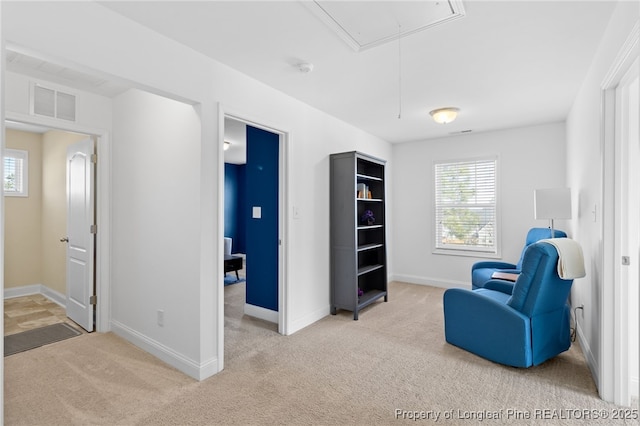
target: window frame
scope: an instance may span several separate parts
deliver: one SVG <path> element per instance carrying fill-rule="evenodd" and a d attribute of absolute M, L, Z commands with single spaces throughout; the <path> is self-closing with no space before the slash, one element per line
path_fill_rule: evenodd
<path fill-rule="evenodd" d="M 499 167 L 500 159 L 498 155 L 490 155 L 488 156 L 434 160 L 432 166 L 432 175 L 433 179 L 432 194 L 432 211 L 433 215 L 432 224 L 432 253 L 434 254 L 488 258 L 496 259 L 501 258 L 501 235 L 500 204 L 500 188 Z M 438 230 L 439 228 L 437 220 L 438 202 L 438 178 L 437 169 L 438 165 L 451 164 L 474 163 L 492 161 L 495 163 L 494 170 L 494 187 L 495 199 L 494 203 L 495 213 L 494 238 L 494 244 L 492 248 L 477 247 L 472 245 L 463 245 L 457 246 L 451 245 L 446 247 L 438 246 L 437 241 Z"/>
<path fill-rule="evenodd" d="M 28 197 L 28 191 L 29 183 L 28 185 L 29 168 L 28 151 L 24 150 L 6 148 L 3 153 L 2 161 L 3 179 L 3 192 L 4 196 L 15 197 Z M 20 190 L 12 191 L 5 190 L 5 178 L 4 174 L 5 162 L 6 158 L 13 158 L 22 160 L 21 175 L 21 186 Z"/>

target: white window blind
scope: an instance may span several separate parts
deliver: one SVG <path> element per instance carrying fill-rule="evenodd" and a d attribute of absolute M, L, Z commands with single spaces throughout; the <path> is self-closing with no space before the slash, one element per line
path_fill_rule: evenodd
<path fill-rule="evenodd" d="M 4 194 L 10 196 L 28 196 L 28 152 L 23 150 L 5 149 L 3 160 L 3 180 Z"/>
<path fill-rule="evenodd" d="M 464 251 L 494 253 L 498 253 L 497 240 L 497 192 L 496 188 L 497 162 L 496 158 L 436 163 L 434 168 L 435 176 L 435 251 L 442 250 Z"/>

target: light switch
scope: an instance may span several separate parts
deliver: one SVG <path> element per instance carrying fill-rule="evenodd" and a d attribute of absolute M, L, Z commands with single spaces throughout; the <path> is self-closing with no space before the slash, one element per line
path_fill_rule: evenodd
<path fill-rule="evenodd" d="M 260 219 L 261 217 L 261 207 L 259 206 L 253 206 L 252 213 L 252 218 L 256 219 Z"/>
<path fill-rule="evenodd" d="M 299 207 L 295 206 L 293 206 L 293 219 L 296 220 L 300 218 L 300 211 Z"/>

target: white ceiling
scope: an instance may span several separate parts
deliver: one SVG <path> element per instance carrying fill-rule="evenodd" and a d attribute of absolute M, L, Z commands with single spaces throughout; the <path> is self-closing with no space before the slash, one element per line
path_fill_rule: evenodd
<path fill-rule="evenodd" d="M 129 88 L 123 83 L 117 83 L 112 80 L 74 69 L 56 64 L 52 62 L 13 50 L 7 50 L 6 57 L 6 69 L 13 72 L 48 81 L 58 84 L 98 94 L 109 97 L 113 97 L 123 92 Z"/>
<path fill-rule="evenodd" d="M 391 142 L 403 142 L 438 137 L 467 130 L 482 131 L 564 120 L 592 59 L 614 7 L 614 2 L 580 1 L 463 1 L 465 17 L 408 35 L 397 41 L 356 52 L 300 1 L 258 1 L 134 2 L 103 2 L 111 9 L 309 104 Z M 429 117 L 429 110 L 444 106 L 455 106 L 461 109 L 458 119 L 449 125 L 437 125 Z M 296 65 L 304 61 L 312 62 L 315 67 L 312 73 L 301 73 Z M 369 15 L 363 11 L 360 22 L 372 21 L 379 8 L 372 8 Z M 398 74 L 399 46 L 402 60 L 401 80 Z M 414 1 L 392 3 L 412 7 Z M 360 2 L 365 6 L 373 6 L 372 2 Z"/>
<path fill-rule="evenodd" d="M 505 1 L 451 0 L 463 8 L 464 17 L 435 25 L 383 43 L 356 51 L 307 4 L 297 1 L 127 1 L 99 2 L 110 9 L 315 107 L 393 143 L 428 139 L 471 130 L 476 132 L 564 120 L 590 64 L 615 5 L 612 1 Z M 346 12 L 357 32 L 376 31 L 376 26 L 394 27 L 389 22 L 406 22 L 416 9 L 416 0 L 387 2 L 373 1 L 348 2 Z M 429 110 L 444 106 L 455 106 L 461 109 L 458 120 L 446 125 L 435 124 L 429 116 Z M 314 63 L 314 72 L 304 74 L 297 68 L 302 61 Z"/>

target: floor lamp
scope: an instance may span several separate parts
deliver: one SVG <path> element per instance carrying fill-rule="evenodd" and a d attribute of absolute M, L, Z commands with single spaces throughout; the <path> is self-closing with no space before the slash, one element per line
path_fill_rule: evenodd
<path fill-rule="evenodd" d="M 554 219 L 571 219 L 571 193 L 569 188 L 558 188 L 556 189 L 542 189 L 534 190 L 534 215 L 536 220 L 546 219 L 550 220 L 551 238 L 555 238 Z"/>

